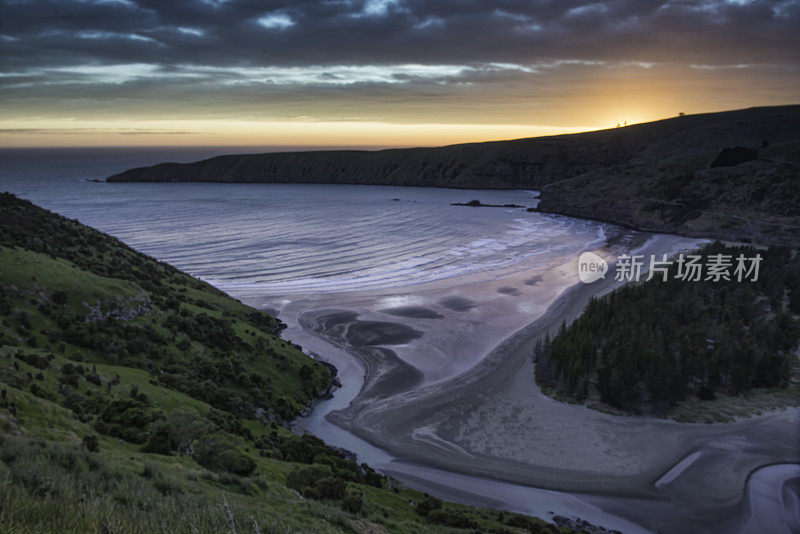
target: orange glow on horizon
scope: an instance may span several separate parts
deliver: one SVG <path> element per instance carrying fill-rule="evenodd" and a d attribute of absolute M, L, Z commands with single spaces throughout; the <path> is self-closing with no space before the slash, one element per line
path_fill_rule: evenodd
<path fill-rule="evenodd" d="M 679 109 L 671 99 L 637 98 L 630 94 L 625 98 L 610 94 L 595 94 L 593 100 L 597 106 L 582 101 L 583 114 L 576 108 L 570 109 L 571 115 L 564 115 L 564 124 L 446 123 L 387 122 L 360 120 L 316 120 L 305 118 L 290 120 L 249 120 L 220 118 L 194 119 L 121 118 L 29 117 L 0 118 L 0 148 L 73 147 L 151 147 L 155 146 L 284 147 L 288 149 L 296 147 L 401 147 L 432 146 L 547 136 L 601 130 L 676 117 L 681 111 L 687 114 L 723 111 L 737 108 L 727 107 L 692 109 Z M 523 119 L 534 120 L 530 112 Z M 582 116 L 586 123 L 579 123 Z"/>
<path fill-rule="evenodd" d="M 126 121 L 44 120 L 37 121 L 1 121 L 0 146 L 9 147 L 148 146 L 259 146 L 440 146 L 450 144 L 553 135 L 599 129 L 594 125 L 570 127 L 504 124 L 405 124 L 351 121 L 248 121 L 226 120 L 156 120 Z"/>

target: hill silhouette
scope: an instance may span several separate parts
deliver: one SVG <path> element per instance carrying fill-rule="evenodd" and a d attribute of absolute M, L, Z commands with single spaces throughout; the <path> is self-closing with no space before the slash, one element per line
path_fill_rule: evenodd
<path fill-rule="evenodd" d="M 757 108 L 684 116 L 619 128 L 574 134 L 424 148 L 392 149 L 376 151 L 344 150 L 227 155 L 186 164 L 168 163 L 128 170 L 108 178 L 108 182 L 225 182 L 358 184 L 488 189 L 532 189 L 541 191 L 540 211 L 608 221 L 644 230 L 776 244 L 800 243 L 800 209 L 794 199 L 800 198 L 800 105 Z M 720 155 L 733 165 L 719 165 Z M 747 158 L 727 156 L 745 153 Z"/>

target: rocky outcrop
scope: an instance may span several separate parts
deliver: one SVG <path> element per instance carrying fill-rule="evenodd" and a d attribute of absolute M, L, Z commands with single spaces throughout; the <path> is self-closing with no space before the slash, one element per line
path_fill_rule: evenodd
<path fill-rule="evenodd" d="M 672 233 L 696 237 L 774 245 L 800 246 L 800 206 L 795 200 L 800 197 L 800 142 L 774 147 L 784 157 L 793 153 L 794 162 L 771 159 L 760 159 L 729 167 L 703 168 L 688 163 L 656 164 L 622 167 L 615 171 L 598 171 L 572 179 L 543 186 L 538 211 L 609 222 L 644 231 Z"/>
<path fill-rule="evenodd" d="M 739 146 L 734 147 L 727 147 L 723 149 L 710 165 L 710 168 L 725 167 L 729 167 L 739 165 L 757 159 L 759 154 L 757 149 Z"/>

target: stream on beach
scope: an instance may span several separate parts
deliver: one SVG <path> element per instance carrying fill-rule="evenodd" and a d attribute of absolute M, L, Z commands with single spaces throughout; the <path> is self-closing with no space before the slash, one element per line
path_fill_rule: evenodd
<path fill-rule="evenodd" d="M 794 408 L 724 425 L 684 424 L 642 417 L 619 417 L 551 400 L 536 387 L 529 355 L 536 338 L 578 315 L 590 297 L 614 289 L 613 277 L 587 285 L 577 284 L 576 259 L 581 252 L 594 251 L 610 261 L 622 253 L 669 254 L 694 247 L 699 240 L 633 232 L 607 224 L 505 208 L 452 206 L 479 198 L 484 204 L 535 206 L 535 194 L 527 191 L 478 191 L 366 186 L 266 184 L 109 184 L 88 182 L 127 168 L 164 160 L 187 161 L 203 156 L 201 149 L 172 153 L 141 150 L 101 152 L 90 158 L 77 151 L 6 151 L 0 163 L 0 188 L 113 235 L 135 248 L 201 278 L 245 302 L 278 315 L 288 326 L 285 335 L 309 354 L 336 365 L 342 386 L 331 399 L 319 402 L 300 425 L 331 444 L 356 452 L 359 459 L 408 485 L 450 500 L 542 516 L 576 518 L 623 532 L 671 531 L 700 532 L 797 532 L 800 528 L 797 505 L 800 482 L 800 410 Z"/>

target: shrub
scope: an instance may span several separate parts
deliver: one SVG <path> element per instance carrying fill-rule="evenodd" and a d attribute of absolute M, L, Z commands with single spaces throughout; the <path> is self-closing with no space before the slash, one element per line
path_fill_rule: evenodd
<path fill-rule="evenodd" d="M 142 470 L 141 475 L 144 478 L 150 480 L 157 480 L 163 478 L 163 473 L 159 468 L 154 465 L 149 463 L 145 463 Z"/>
<path fill-rule="evenodd" d="M 442 508 L 442 501 L 434 497 L 432 497 L 426 494 L 423 500 L 419 502 L 416 508 L 417 513 L 421 515 L 426 516 L 431 512 Z"/>
<path fill-rule="evenodd" d="M 716 395 L 714 389 L 707 384 L 703 384 L 700 388 L 698 393 L 698 397 L 702 400 L 708 401 L 716 399 Z"/>
<path fill-rule="evenodd" d="M 302 466 L 294 467 L 287 475 L 286 482 L 286 486 L 296 490 L 308 498 L 319 499 L 342 499 L 346 497 L 347 481 L 339 476 L 335 476 L 328 465 L 313 464 L 309 466 Z"/>
<path fill-rule="evenodd" d="M 368 465 L 365 463 L 361 463 L 361 470 L 363 473 L 363 479 L 365 483 L 374 487 L 379 488 L 383 488 L 383 483 L 384 477 Z"/>
<path fill-rule="evenodd" d="M 314 487 L 316 482 L 322 478 L 332 476 L 332 472 L 329 466 L 319 465 L 315 464 L 310 466 L 300 466 L 292 468 L 287 475 L 286 480 L 286 486 L 301 492 L 305 487 Z"/>
<path fill-rule="evenodd" d="M 33 353 L 26 354 L 22 353 L 17 355 L 17 359 L 18 358 L 30 365 L 42 370 L 46 369 L 49 365 L 49 361 L 46 357 Z"/>
<path fill-rule="evenodd" d="M 76 374 L 67 374 L 69 375 L 64 375 L 59 378 L 60 383 L 72 386 L 74 388 L 78 388 L 79 384 L 79 376 Z"/>
<path fill-rule="evenodd" d="M 159 423 L 156 427 L 150 434 L 146 442 L 141 449 L 142 452 L 166 455 L 170 454 L 176 447 L 176 443 L 173 437 L 171 427 L 165 423 Z"/>
<path fill-rule="evenodd" d="M 510 527 L 523 529 L 529 532 L 534 533 L 559 532 L 555 526 L 544 523 L 540 520 L 525 516 L 519 515 L 512 515 L 505 520 L 505 524 Z"/>
<path fill-rule="evenodd" d="M 179 485 L 172 481 L 167 479 L 158 479 L 153 481 L 153 486 L 163 495 L 177 495 L 183 493 L 183 488 Z"/>
<path fill-rule="evenodd" d="M 148 344 L 147 339 L 141 336 L 138 336 L 134 338 L 127 341 L 126 347 L 130 354 L 136 354 L 145 353 L 148 348 Z"/>
<path fill-rule="evenodd" d="M 99 452 L 99 439 L 97 435 L 93 434 L 88 434 L 83 437 L 83 443 L 87 450 L 91 452 Z"/>
<path fill-rule="evenodd" d="M 321 500 L 321 495 L 315 488 L 311 487 L 304 487 L 301 493 L 306 499 Z"/>
<path fill-rule="evenodd" d="M 139 401 L 131 399 L 113 400 L 103 411 L 98 420 L 104 424 L 95 424 L 95 428 L 100 432 L 116 436 L 131 442 L 139 444 L 145 443 L 148 438 L 147 428 L 152 423 L 164 418 L 163 412 L 158 409 L 149 408 Z"/>
<path fill-rule="evenodd" d="M 232 437 L 220 432 L 216 432 L 202 438 L 198 443 L 193 457 L 198 464 L 209 469 L 217 471 L 225 471 L 242 476 L 250 476 L 257 466 L 254 460 L 237 449 L 236 444 Z"/>
<path fill-rule="evenodd" d="M 461 529 L 474 529 L 478 528 L 478 524 L 461 513 L 456 511 L 441 509 L 431 510 L 427 517 L 427 519 L 432 523 L 448 526 Z"/>
<path fill-rule="evenodd" d="M 337 499 L 343 499 L 346 495 L 346 491 L 347 485 L 345 480 L 340 477 L 324 477 L 318 480 L 314 486 L 322 498 L 339 500 Z"/>
<path fill-rule="evenodd" d="M 183 455 L 192 452 L 195 441 L 210 432 L 213 428 L 212 423 L 205 419 L 195 410 L 191 408 L 179 408 L 169 413 L 167 421 L 176 447 L 180 455 Z"/>
<path fill-rule="evenodd" d="M 255 488 L 248 478 L 244 478 L 234 474 L 226 473 L 219 476 L 218 481 L 222 484 L 228 486 L 232 490 L 245 495 L 253 495 L 255 492 Z"/>
<path fill-rule="evenodd" d="M 363 496 L 360 494 L 350 494 L 345 497 L 342 501 L 340 506 L 343 511 L 354 514 L 358 514 L 362 512 L 363 508 Z"/>

